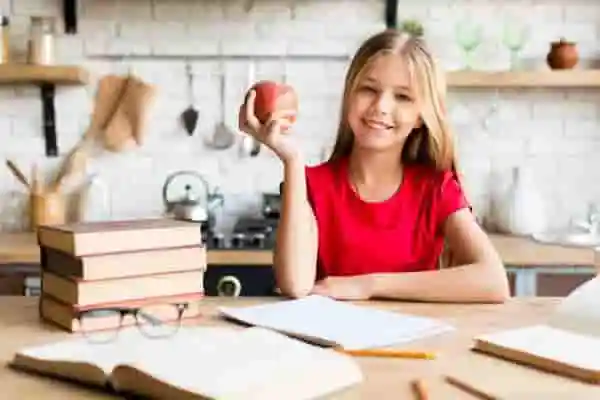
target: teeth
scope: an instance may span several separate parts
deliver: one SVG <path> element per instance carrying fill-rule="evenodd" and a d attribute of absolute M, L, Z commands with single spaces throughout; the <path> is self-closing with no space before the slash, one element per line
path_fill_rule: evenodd
<path fill-rule="evenodd" d="M 370 121 L 366 121 L 366 124 L 371 127 L 378 129 L 390 129 L 392 126 L 386 124 L 375 122 Z"/>

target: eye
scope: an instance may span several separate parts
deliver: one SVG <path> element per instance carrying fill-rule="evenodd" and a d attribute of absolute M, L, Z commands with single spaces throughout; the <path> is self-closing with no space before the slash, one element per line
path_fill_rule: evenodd
<path fill-rule="evenodd" d="M 363 86 L 359 86 L 358 91 L 360 92 L 374 94 L 378 92 L 377 89 L 372 86 L 366 85 L 361 85 Z"/>
<path fill-rule="evenodd" d="M 407 101 L 412 101 L 412 98 L 409 96 L 403 93 L 399 93 L 395 94 L 395 99 L 398 101 L 406 102 Z"/>

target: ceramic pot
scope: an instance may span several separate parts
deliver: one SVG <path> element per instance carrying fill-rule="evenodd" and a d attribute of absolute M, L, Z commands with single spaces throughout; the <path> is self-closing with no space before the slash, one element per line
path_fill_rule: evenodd
<path fill-rule="evenodd" d="M 575 43 L 566 41 L 563 37 L 559 41 L 551 43 L 550 51 L 547 56 L 547 62 L 551 69 L 571 69 L 578 63 L 579 57 L 577 48 Z"/>

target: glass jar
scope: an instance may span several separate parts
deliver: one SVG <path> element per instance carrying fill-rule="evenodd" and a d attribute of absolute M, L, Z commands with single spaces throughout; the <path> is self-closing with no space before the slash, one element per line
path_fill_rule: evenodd
<path fill-rule="evenodd" d="M 50 65 L 54 63 L 54 45 L 55 23 L 54 18 L 50 17 L 46 17 L 32 16 L 30 22 L 27 58 L 29 64 Z"/>

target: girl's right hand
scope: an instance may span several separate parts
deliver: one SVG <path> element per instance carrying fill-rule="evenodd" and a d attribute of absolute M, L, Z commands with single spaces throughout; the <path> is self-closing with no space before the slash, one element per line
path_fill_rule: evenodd
<path fill-rule="evenodd" d="M 295 158 L 298 154 L 298 146 L 295 145 L 289 134 L 283 132 L 287 131 L 291 126 L 295 116 L 296 112 L 293 110 L 284 110 L 273 113 L 268 121 L 263 124 L 259 121 L 255 114 L 255 103 L 256 93 L 252 90 L 248 95 L 246 101 L 240 108 L 238 116 L 239 129 L 244 132 L 252 136 L 257 140 L 269 148 L 284 162 Z"/>

